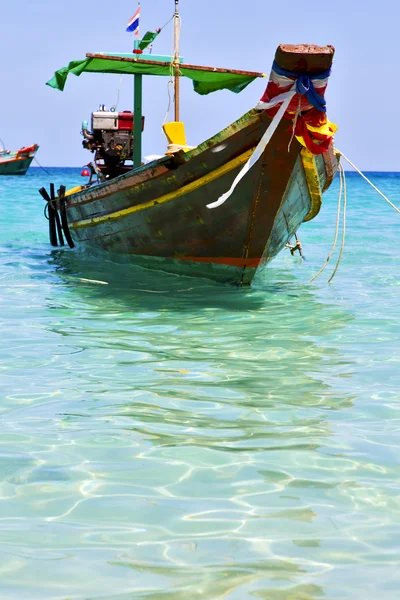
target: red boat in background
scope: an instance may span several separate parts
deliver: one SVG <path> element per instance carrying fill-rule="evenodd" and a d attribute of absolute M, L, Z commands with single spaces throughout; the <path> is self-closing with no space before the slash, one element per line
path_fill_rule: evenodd
<path fill-rule="evenodd" d="M 0 175 L 25 175 L 39 147 L 36 143 L 31 146 L 27 147 L 23 147 L 16 151 L 5 150 L 0 148 Z"/>

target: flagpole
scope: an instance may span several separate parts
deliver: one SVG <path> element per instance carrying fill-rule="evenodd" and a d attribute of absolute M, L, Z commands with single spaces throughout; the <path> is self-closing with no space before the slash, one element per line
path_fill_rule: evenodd
<path fill-rule="evenodd" d="M 174 58 L 173 62 L 174 70 L 174 92 L 175 114 L 175 121 L 178 122 L 179 120 L 179 40 L 180 28 L 179 5 L 179 0 L 175 0 L 174 28 Z"/>

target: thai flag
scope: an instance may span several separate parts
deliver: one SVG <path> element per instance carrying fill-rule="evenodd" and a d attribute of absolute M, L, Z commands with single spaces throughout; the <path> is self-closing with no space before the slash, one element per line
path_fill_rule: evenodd
<path fill-rule="evenodd" d="M 128 24 L 126 30 L 127 32 L 131 32 L 137 35 L 138 37 L 139 33 L 139 24 L 140 10 L 140 6 L 139 6 L 135 13 L 128 22 Z"/>

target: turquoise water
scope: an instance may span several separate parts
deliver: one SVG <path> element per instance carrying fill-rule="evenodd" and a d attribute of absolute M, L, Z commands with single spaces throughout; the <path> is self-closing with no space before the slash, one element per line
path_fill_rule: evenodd
<path fill-rule="evenodd" d="M 50 169 L 50 175 L 32 167 L 24 178 L 0 178 L 0 372 L 0 596 L 2 600 L 133 600 L 206 600 L 220 598 L 235 600 L 394 599 L 399 597 L 400 497 L 399 493 L 400 297 L 400 217 L 357 176 L 348 177 L 347 237 L 342 262 L 331 284 L 326 283 L 336 259 L 318 280 L 308 283 L 327 257 L 334 237 L 338 182 L 327 192 L 321 215 L 299 230 L 307 262 L 284 252 L 260 275 L 253 289 L 235 289 L 210 282 L 149 272 L 49 246 L 39 187 L 52 181 L 69 186 L 80 182 L 79 169 Z M 374 183 L 400 207 L 400 174 L 370 174 Z"/>

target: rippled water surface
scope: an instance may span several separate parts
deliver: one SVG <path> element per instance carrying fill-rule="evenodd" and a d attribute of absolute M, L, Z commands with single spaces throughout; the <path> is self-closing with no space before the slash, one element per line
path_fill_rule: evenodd
<path fill-rule="evenodd" d="M 343 260 L 331 284 L 326 283 L 336 261 L 314 283 L 308 283 L 326 259 L 334 236 L 338 182 L 327 192 L 321 214 L 299 231 L 307 262 L 283 252 L 258 278 L 253 289 L 235 289 L 210 282 L 151 272 L 129 265 L 119 265 L 67 249 L 50 248 L 42 200 L 36 190 L 43 185 L 79 183 L 79 170 L 53 169 L 49 175 L 32 167 L 26 176 L 0 179 L 0 376 L 0 587 L 2 600 L 131 600 L 206 600 L 220 598 L 232 600 L 399 599 L 400 496 L 399 491 L 400 299 L 399 216 L 357 176 L 348 177 L 348 228 Z M 373 182 L 400 206 L 400 174 L 372 175 Z"/>

